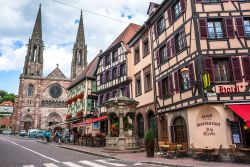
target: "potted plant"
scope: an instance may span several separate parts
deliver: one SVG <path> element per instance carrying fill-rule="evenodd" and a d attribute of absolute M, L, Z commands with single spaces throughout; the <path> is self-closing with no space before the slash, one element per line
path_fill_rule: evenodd
<path fill-rule="evenodd" d="M 152 129 L 148 129 L 147 133 L 146 131 L 145 140 L 145 144 L 147 157 L 154 157 L 154 133 Z"/>

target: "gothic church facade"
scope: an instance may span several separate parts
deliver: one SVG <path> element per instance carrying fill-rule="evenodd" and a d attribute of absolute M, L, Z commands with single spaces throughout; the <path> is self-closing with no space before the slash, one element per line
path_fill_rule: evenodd
<path fill-rule="evenodd" d="M 73 79 L 86 67 L 87 63 L 87 46 L 85 43 L 84 31 L 82 13 L 81 13 L 79 25 L 76 40 L 73 47 L 73 53 L 71 67 L 71 77 L 67 78 L 61 71 L 58 66 L 47 76 L 43 76 L 43 62 L 44 64 L 43 55 L 44 45 L 42 37 L 41 5 L 40 5 L 32 35 L 28 42 L 27 54 L 25 60 L 23 72 L 20 76 L 19 90 L 16 104 L 15 109 L 17 117 L 15 129 L 17 131 L 24 129 L 26 130 L 35 128 L 40 129 L 46 129 L 54 125 L 62 122 L 65 118 L 68 109 L 66 103 L 68 93 L 66 89 L 69 85 L 72 79 Z"/>

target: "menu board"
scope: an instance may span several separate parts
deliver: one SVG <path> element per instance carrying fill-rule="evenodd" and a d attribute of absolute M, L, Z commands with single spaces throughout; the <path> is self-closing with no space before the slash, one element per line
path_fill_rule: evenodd
<path fill-rule="evenodd" d="M 239 122 L 231 121 L 230 120 L 230 124 L 232 135 L 232 139 L 234 144 L 236 144 L 241 143 L 242 139 L 241 141 L 241 132 Z"/>

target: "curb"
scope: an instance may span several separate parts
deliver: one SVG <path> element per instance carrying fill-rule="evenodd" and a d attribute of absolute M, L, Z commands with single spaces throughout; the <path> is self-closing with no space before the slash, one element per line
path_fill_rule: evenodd
<path fill-rule="evenodd" d="M 56 144 L 49 143 L 49 145 L 56 146 L 61 148 L 70 150 L 75 151 L 82 153 L 88 154 L 91 155 L 98 156 L 104 158 L 108 158 L 113 159 L 120 160 L 120 159 L 110 155 L 107 155 L 95 153 L 82 150 L 68 147 L 60 145 L 56 145 Z M 45 144 L 47 144 L 43 141 L 41 141 L 37 140 L 37 142 Z"/>
<path fill-rule="evenodd" d="M 140 163 L 148 164 L 155 165 L 165 166 L 174 167 L 193 167 L 195 166 L 184 165 L 180 165 L 168 163 L 161 162 L 151 161 L 141 161 Z"/>

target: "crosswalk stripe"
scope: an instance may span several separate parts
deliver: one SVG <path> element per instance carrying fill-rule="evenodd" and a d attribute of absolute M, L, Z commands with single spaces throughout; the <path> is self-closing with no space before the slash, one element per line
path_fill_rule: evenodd
<path fill-rule="evenodd" d="M 84 167 L 71 162 L 61 162 L 64 164 L 70 167 Z"/>
<path fill-rule="evenodd" d="M 58 166 L 52 163 L 45 163 L 44 166 L 49 167 L 58 167 Z"/>
<path fill-rule="evenodd" d="M 110 162 L 108 162 L 104 160 L 95 160 L 99 162 L 100 162 L 111 165 L 116 166 L 122 167 L 127 165 L 121 164 Z"/>
<path fill-rule="evenodd" d="M 86 160 L 82 161 L 78 161 L 81 163 L 94 167 L 105 167 L 107 166 L 100 165 Z"/>
<path fill-rule="evenodd" d="M 23 167 L 36 167 L 33 165 L 23 165 Z"/>

